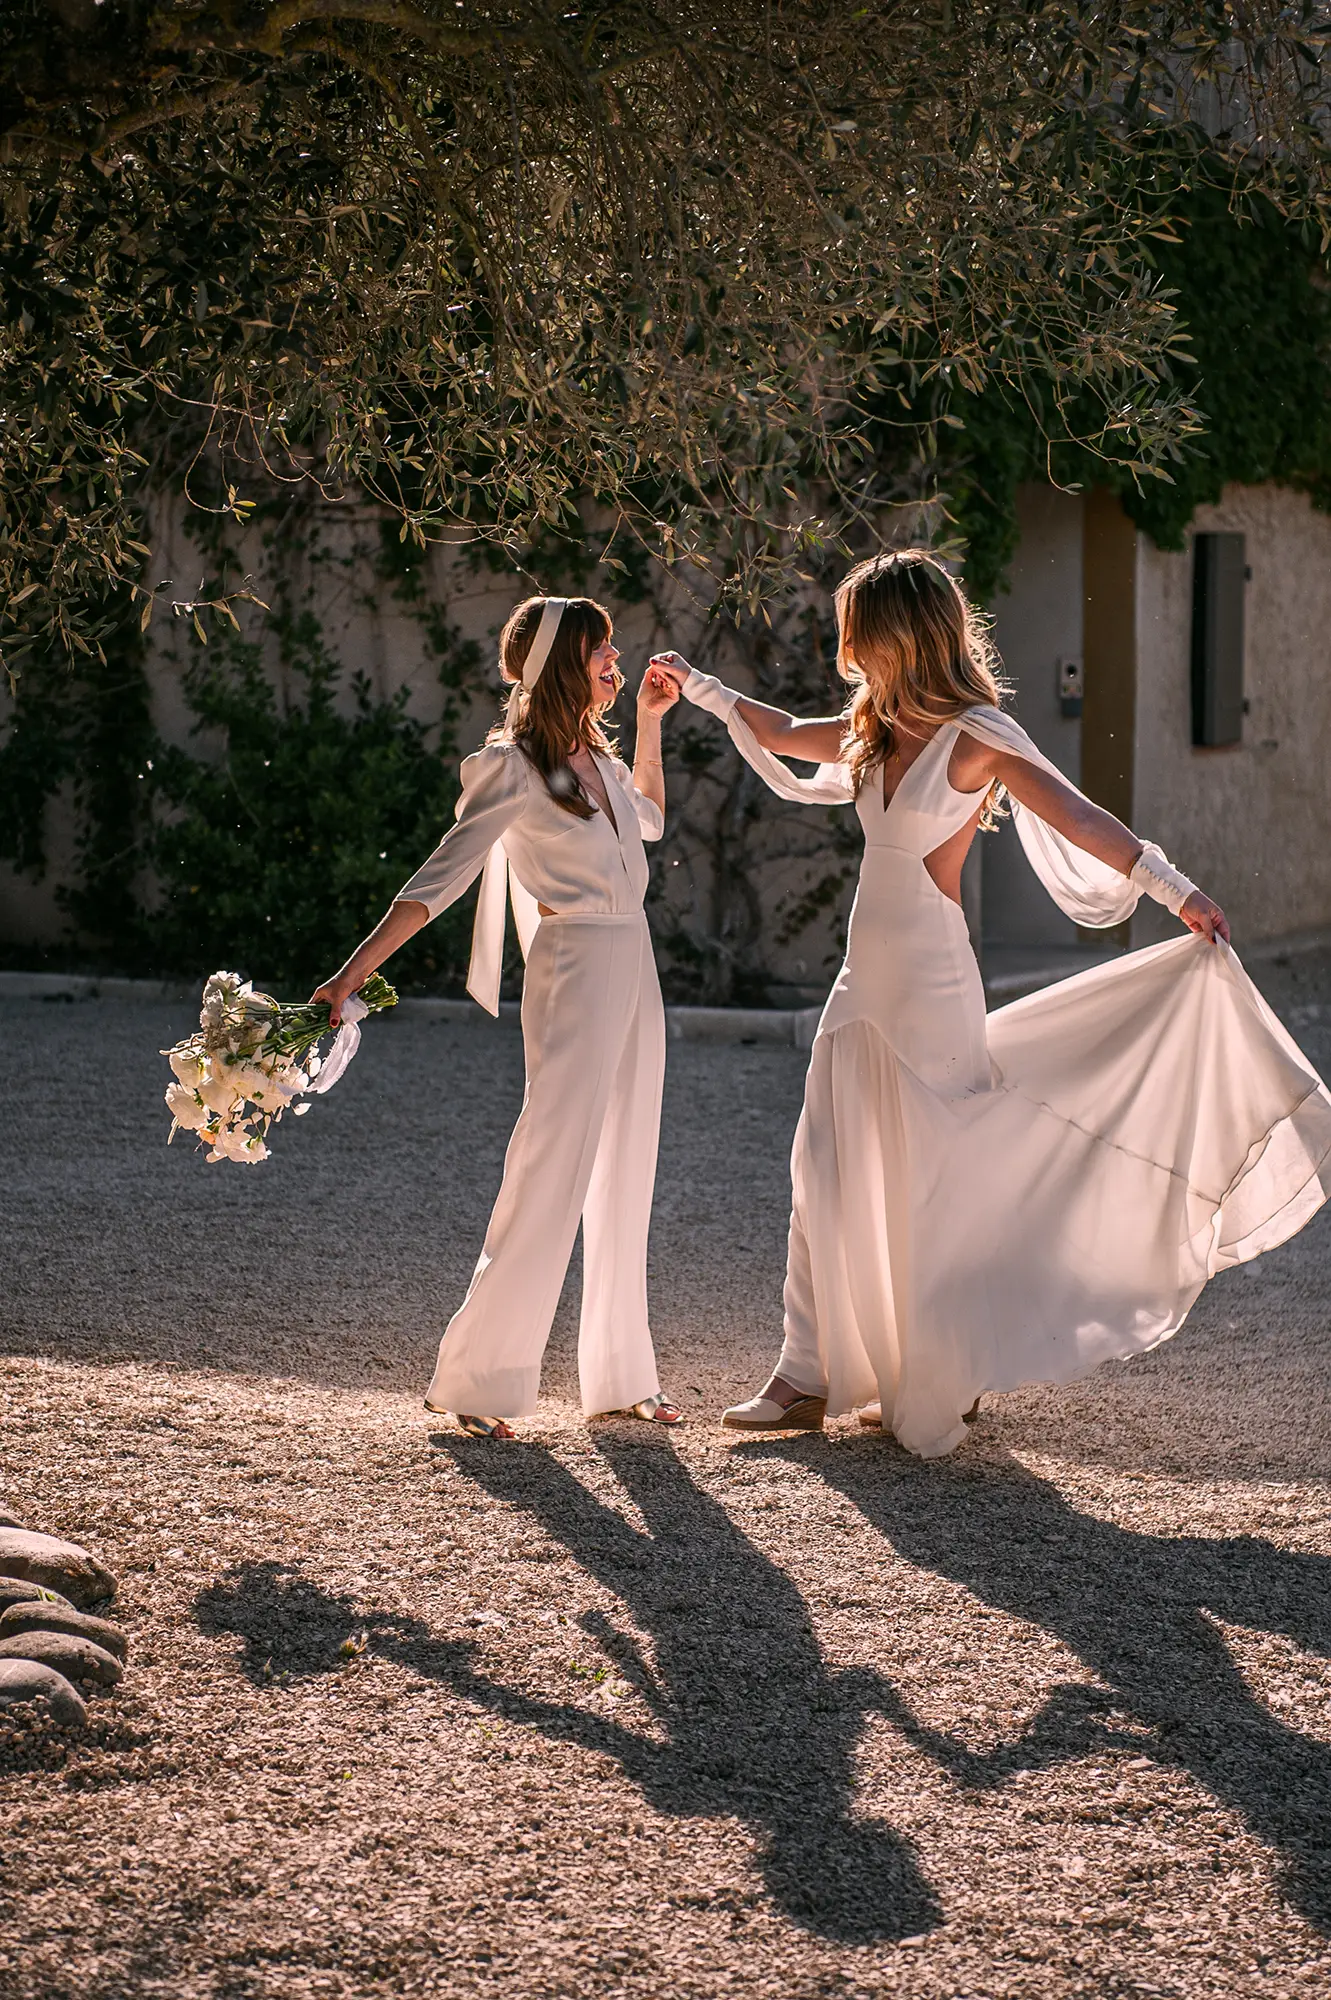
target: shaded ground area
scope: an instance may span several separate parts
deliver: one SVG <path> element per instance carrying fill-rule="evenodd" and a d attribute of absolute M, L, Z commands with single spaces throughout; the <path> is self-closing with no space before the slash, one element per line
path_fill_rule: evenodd
<path fill-rule="evenodd" d="M 774 1995 L 1323 1995 L 1331 1984 L 1331 1219 L 1211 1289 L 1174 1343 L 1073 1390 L 1002 1398 L 954 1460 L 927 1466 L 845 1424 L 814 1440 L 728 1442 L 709 1418 L 759 1379 L 777 1340 L 790 1144 L 804 1059 L 787 1049 L 673 1046 L 652 1289 L 665 1381 L 694 1419 L 674 1438 L 620 1421 L 585 1427 L 572 1400 L 573 1287 L 562 1308 L 540 1418 L 507 1450 L 450 1435 L 419 1410 L 437 1334 L 474 1260 L 521 1088 L 520 1043 L 509 1029 L 372 1021 L 353 1070 L 259 1169 L 207 1168 L 180 1140 L 167 1152 L 159 1049 L 188 1026 L 187 1011 L 129 1002 L 0 1005 L 5 1275 L 0 1331 L 5 1463 L 0 1495 L 32 1524 L 88 1540 L 121 1574 L 132 1670 L 79 1750 L 0 1752 L 0 1986 L 16 2000 L 401 1994 Z M 1305 1048 L 1331 1071 L 1331 963 L 1306 956 L 1262 976 Z"/>

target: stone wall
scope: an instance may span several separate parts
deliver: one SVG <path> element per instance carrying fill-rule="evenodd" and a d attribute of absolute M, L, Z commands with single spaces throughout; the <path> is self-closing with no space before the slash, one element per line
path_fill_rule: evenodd
<path fill-rule="evenodd" d="M 1130 817 L 1136 831 L 1153 839 L 1224 904 L 1240 941 L 1263 942 L 1331 926 L 1331 787 L 1324 747 L 1331 739 L 1331 519 L 1288 488 L 1228 486 L 1219 504 L 1199 510 L 1192 530 L 1243 532 L 1249 569 L 1245 627 L 1245 686 L 1249 704 L 1239 745 L 1201 750 L 1191 744 L 1192 550 L 1162 552 L 1143 535 L 1135 538 L 1135 705 Z M 1045 751 L 1075 781 L 1081 774 L 1082 723 L 1059 715 L 1057 661 L 1089 651 L 1083 563 L 1088 501 L 1044 487 L 1027 487 L 1017 495 L 1022 538 L 1006 591 L 995 604 L 995 632 L 1014 691 L 1014 711 Z M 1034 881 L 1010 824 L 983 842 L 982 931 L 989 948 L 1071 946 L 1076 934 Z M 1135 945 L 1173 934 L 1173 921 L 1154 904 L 1145 904 L 1130 928 Z"/>

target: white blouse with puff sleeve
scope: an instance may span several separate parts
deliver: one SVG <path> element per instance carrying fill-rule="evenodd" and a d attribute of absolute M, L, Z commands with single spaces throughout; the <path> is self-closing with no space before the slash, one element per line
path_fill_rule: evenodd
<path fill-rule="evenodd" d="M 505 889 L 510 888 L 524 958 L 539 921 L 538 903 L 557 913 L 633 914 L 642 908 L 649 873 L 643 842 L 662 837 L 664 816 L 635 786 L 629 768 L 616 757 L 595 757 L 614 811 L 614 827 L 598 807 L 587 820 L 563 810 L 517 744 L 496 741 L 465 759 L 461 766 L 462 792 L 456 808 L 456 823 L 395 898 L 423 903 L 432 919 L 457 900 L 481 874 L 467 989 L 486 1010 L 497 1015 L 503 944 Z"/>

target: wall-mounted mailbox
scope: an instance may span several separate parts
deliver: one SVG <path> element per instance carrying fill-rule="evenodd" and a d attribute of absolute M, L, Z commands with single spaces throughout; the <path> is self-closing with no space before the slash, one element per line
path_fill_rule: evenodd
<path fill-rule="evenodd" d="M 1198 533 L 1194 538 L 1193 602 L 1191 660 L 1192 745 L 1206 747 L 1236 744 L 1241 740 L 1244 696 L 1245 537 L 1238 532 Z"/>
<path fill-rule="evenodd" d="M 1057 663 L 1057 686 L 1060 714 L 1065 718 L 1076 718 L 1082 715 L 1084 691 L 1083 661 L 1079 658 L 1060 658 Z"/>

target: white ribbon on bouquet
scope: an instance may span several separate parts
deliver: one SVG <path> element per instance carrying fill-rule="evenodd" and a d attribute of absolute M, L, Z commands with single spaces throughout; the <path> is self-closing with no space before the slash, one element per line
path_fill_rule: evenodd
<path fill-rule="evenodd" d="M 340 1079 L 359 1048 L 361 1037 L 360 1023 L 370 1011 L 357 993 L 349 997 L 343 1005 L 340 1024 L 334 1041 L 317 1074 L 308 1085 L 306 1095 L 320 1094 L 328 1090 Z"/>

